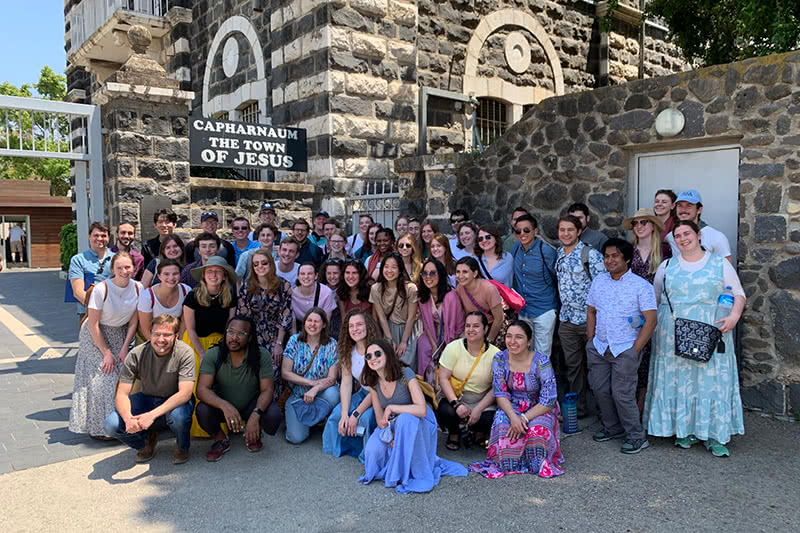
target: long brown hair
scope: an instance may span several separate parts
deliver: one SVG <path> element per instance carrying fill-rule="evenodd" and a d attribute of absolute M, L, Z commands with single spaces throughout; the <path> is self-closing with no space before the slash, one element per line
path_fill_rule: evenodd
<path fill-rule="evenodd" d="M 302 322 L 302 328 L 298 335 L 298 339 L 300 342 L 307 343 L 308 336 L 305 327 L 306 322 L 311 314 L 317 314 L 321 319 L 323 325 L 320 331 L 320 345 L 327 345 L 330 341 L 329 321 L 326 312 L 319 307 L 313 307 L 305 313 Z"/>
<path fill-rule="evenodd" d="M 371 342 L 368 346 L 373 345 L 378 346 L 384 354 L 386 361 L 384 374 L 386 382 L 393 382 L 403 378 L 403 364 L 394 351 L 391 341 L 381 338 Z M 361 384 L 373 388 L 377 388 L 379 381 L 378 374 L 370 368 L 369 364 L 365 364 L 364 368 L 361 375 Z"/>
<path fill-rule="evenodd" d="M 254 271 L 253 260 L 256 255 L 264 256 L 267 260 L 268 270 L 265 276 L 267 281 L 267 291 L 271 294 L 275 294 L 278 290 L 280 285 L 280 281 L 276 273 L 274 261 L 271 254 L 267 249 L 262 248 L 255 251 L 250 255 L 248 268 L 249 276 L 249 281 L 247 291 L 250 295 L 261 289 L 257 276 Z"/>
<path fill-rule="evenodd" d="M 433 236 L 432 241 L 435 240 L 444 247 L 445 252 L 444 257 L 442 262 L 444 265 L 448 275 L 452 275 L 455 274 L 455 265 L 453 259 L 452 252 L 451 252 L 449 239 L 445 235 L 438 233 Z M 430 257 L 433 257 L 431 252 Z"/>
<path fill-rule="evenodd" d="M 359 315 L 364 318 L 366 329 L 366 340 L 367 346 L 382 336 L 377 324 L 371 314 L 359 308 L 355 308 L 347 312 L 343 319 L 338 344 L 339 360 L 342 367 L 352 368 L 352 351 L 356 343 L 352 339 L 349 333 L 349 323 L 352 318 Z"/>

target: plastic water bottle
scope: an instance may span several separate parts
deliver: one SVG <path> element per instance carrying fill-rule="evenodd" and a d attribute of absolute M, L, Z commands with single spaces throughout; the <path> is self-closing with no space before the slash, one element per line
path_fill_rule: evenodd
<path fill-rule="evenodd" d="M 562 402 L 563 428 L 564 434 L 568 435 L 575 434 L 579 432 L 577 416 L 577 393 L 569 393 L 564 395 Z"/>
<path fill-rule="evenodd" d="M 637 330 L 641 328 L 645 323 L 645 319 L 643 315 L 638 315 L 635 317 L 627 317 L 627 321 L 632 328 Z"/>
<path fill-rule="evenodd" d="M 731 313 L 734 302 L 734 296 L 732 292 L 732 287 L 728 286 L 724 292 L 719 296 L 715 313 L 714 325 L 718 327 L 721 325 L 718 321 L 723 319 Z"/>

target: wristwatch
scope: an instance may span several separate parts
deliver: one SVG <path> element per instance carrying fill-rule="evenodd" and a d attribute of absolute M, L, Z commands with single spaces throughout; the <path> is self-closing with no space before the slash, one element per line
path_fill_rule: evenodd
<path fill-rule="evenodd" d="M 258 415 L 259 417 L 263 415 L 264 411 L 257 407 L 253 409 L 253 413 L 259 414 Z"/>
<path fill-rule="evenodd" d="M 351 414 L 351 416 L 353 416 L 358 419 L 360 416 L 360 414 L 358 410 L 356 408 Z"/>

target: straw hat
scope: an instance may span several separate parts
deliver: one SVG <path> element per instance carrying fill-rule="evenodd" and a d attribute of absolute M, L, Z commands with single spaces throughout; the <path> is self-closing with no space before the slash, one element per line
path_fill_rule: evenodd
<path fill-rule="evenodd" d="M 238 277 L 235 272 L 230 266 L 224 258 L 217 256 L 213 256 L 207 260 L 206 264 L 192 269 L 191 274 L 194 280 L 199 282 L 202 280 L 205 269 L 213 266 L 223 268 L 227 274 L 228 280 L 232 285 L 236 284 Z"/>
<path fill-rule="evenodd" d="M 652 208 L 641 208 L 636 211 L 636 213 L 631 217 L 624 219 L 623 224 L 624 229 L 629 230 L 633 230 L 633 220 L 644 218 L 651 221 L 656 229 L 662 233 L 664 229 L 664 225 L 660 218 L 657 217 Z"/>

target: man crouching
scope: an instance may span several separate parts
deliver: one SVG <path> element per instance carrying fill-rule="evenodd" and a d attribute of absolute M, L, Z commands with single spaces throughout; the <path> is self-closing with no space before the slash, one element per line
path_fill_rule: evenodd
<path fill-rule="evenodd" d="M 189 459 L 190 433 L 193 409 L 192 391 L 195 377 L 194 353 L 191 347 L 176 338 L 180 321 L 169 315 L 160 315 L 151 322 L 151 341 L 134 348 L 128 355 L 121 370 L 115 398 L 116 411 L 106 416 L 104 429 L 106 434 L 137 450 L 136 462 L 146 462 L 154 456 L 158 435 L 153 424 L 166 425 L 176 434 L 176 445 L 172 459 L 173 464 L 183 464 Z M 141 383 L 141 391 L 131 395 L 133 384 L 138 379 Z"/>

